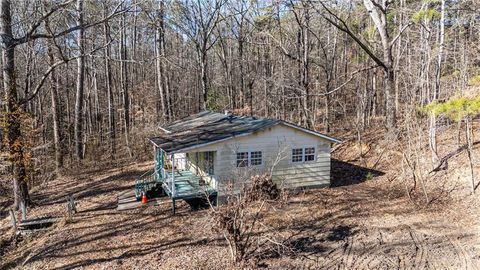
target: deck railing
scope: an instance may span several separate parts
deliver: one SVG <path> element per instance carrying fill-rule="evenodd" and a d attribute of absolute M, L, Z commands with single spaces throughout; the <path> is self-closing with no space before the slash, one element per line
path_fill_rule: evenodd
<path fill-rule="evenodd" d="M 163 169 L 162 168 L 163 180 L 162 178 L 163 185 L 167 190 L 169 194 L 172 194 L 172 184 L 171 175 L 167 170 Z"/>
<path fill-rule="evenodd" d="M 183 196 L 185 176 L 183 172 L 187 171 L 188 166 L 185 156 L 177 157 L 172 153 L 166 163 L 162 162 L 162 166 L 157 166 L 152 170 L 145 173 L 138 178 L 135 185 L 135 191 L 137 198 L 140 198 L 143 192 L 147 192 L 161 186 L 167 194 L 169 196 L 173 198 L 177 196 Z M 193 183 L 197 188 L 199 183 Z"/>
<path fill-rule="evenodd" d="M 160 179 L 156 182 L 161 182 L 164 188 L 166 188 L 169 194 L 171 194 L 173 197 L 175 194 L 175 178 L 174 171 L 173 169 L 171 173 L 168 169 L 162 168 L 160 172 Z"/>
<path fill-rule="evenodd" d="M 141 197 L 143 192 L 146 192 L 151 189 L 157 184 L 155 170 L 150 170 L 141 175 L 136 181 L 135 186 L 135 195 L 137 198 Z"/>
<path fill-rule="evenodd" d="M 168 169 L 162 168 L 163 179 L 164 185 L 168 190 L 172 197 L 175 197 L 176 193 L 175 178 L 175 171 L 180 169 L 182 170 L 186 169 L 186 157 L 175 157 L 175 153 L 170 156 L 171 168 L 171 173 Z"/>

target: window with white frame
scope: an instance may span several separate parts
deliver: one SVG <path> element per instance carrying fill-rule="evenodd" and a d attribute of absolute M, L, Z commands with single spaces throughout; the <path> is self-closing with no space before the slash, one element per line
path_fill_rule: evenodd
<path fill-rule="evenodd" d="M 305 147 L 303 148 L 293 148 L 292 151 L 292 162 L 297 163 L 303 162 L 314 161 L 315 159 L 315 147 Z"/>
<path fill-rule="evenodd" d="M 248 166 L 248 152 L 238 152 L 237 155 L 237 163 L 236 161 L 237 167 L 244 167 Z"/>
<path fill-rule="evenodd" d="M 257 166 L 262 164 L 262 152 L 260 151 L 254 151 L 250 152 L 250 165 L 253 166 Z"/>
<path fill-rule="evenodd" d="M 237 162 L 236 160 L 237 167 L 257 166 L 262 165 L 262 151 L 253 151 L 249 152 L 237 152 Z"/>
<path fill-rule="evenodd" d="M 315 148 L 313 147 L 308 147 L 304 149 L 304 161 L 314 161 L 315 159 Z"/>
<path fill-rule="evenodd" d="M 296 148 L 292 149 L 292 162 L 302 162 L 303 160 L 303 148 Z"/>

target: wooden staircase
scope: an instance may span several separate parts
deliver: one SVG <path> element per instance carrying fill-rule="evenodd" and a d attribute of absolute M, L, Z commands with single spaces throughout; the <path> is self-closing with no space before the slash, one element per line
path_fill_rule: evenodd
<path fill-rule="evenodd" d="M 159 191 L 161 192 L 162 181 L 157 176 L 154 170 L 150 170 L 145 173 L 138 178 L 135 183 L 135 196 L 138 201 L 141 197 L 144 192 L 148 197 L 152 191 Z"/>

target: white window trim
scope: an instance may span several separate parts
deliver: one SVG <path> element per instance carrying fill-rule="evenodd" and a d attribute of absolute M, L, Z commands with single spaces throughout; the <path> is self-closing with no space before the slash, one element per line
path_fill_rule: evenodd
<path fill-rule="evenodd" d="M 290 152 L 290 162 L 294 164 L 301 163 L 305 162 L 304 161 L 304 155 L 305 151 L 304 148 L 300 147 L 294 147 L 296 148 L 292 148 Z M 294 152 L 292 151 L 297 149 L 301 149 L 302 151 L 301 155 L 294 155 L 296 156 L 300 156 L 301 158 L 301 160 L 299 161 L 293 161 L 293 157 L 294 157 L 293 153 Z"/>
<path fill-rule="evenodd" d="M 289 162 L 292 164 L 299 164 L 308 163 L 312 163 L 317 161 L 317 154 L 318 156 L 317 147 L 315 146 L 308 146 L 308 145 L 306 146 L 292 147 L 290 150 L 290 157 Z M 305 156 L 306 151 L 304 150 L 307 148 L 314 148 L 314 159 L 309 161 L 305 161 Z M 293 161 L 293 150 L 296 149 L 302 149 L 302 161 Z"/>
<path fill-rule="evenodd" d="M 237 151 L 235 154 L 235 167 L 238 168 L 244 168 L 249 167 L 250 161 L 250 155 L 249 151 Z M 240 153 L 247 153 L 247 162 L 246 166 L 238 166 L 238 154 Z"/>
<path fill-rule="evenodd" d="M 264 152 L 261 150 L 252 150 L 254 151 L 249 151 L 248 159 L 249 167 L 258 167 L 263 166 L 264 162 Z M 260 164 L 252 165 L 251 162 L 251 156 L 252 152 L 259 152 L 261 153 Z"/>
<path fill-rule="evenodd" d="M 258 167 L 263 167 L 264 165 L 264 158 L 265 158 L 264 154 L 265 154 L 263 150 L 260 150 L 256 149 L 254 150 L 246 150 L 236 151 L 235 156 L 235 167 L 238 168 Z M 242 167 L 238 167 L 237 164 L 238 161 L 237 156 L 238 153 L 244 153 L 244 152 L 248 153 L 248 162 L 247 166 Z M 251 165 L 251 153 L 253 152 L 261 152 L 261 163 L 257 165 Z"/>

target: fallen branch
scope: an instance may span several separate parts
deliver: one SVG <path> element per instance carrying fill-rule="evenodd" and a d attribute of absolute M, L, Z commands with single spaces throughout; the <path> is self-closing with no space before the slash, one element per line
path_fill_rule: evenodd
<path fill-rule="evenodd" d="M 446 155 L 440 160 L 438 165 L 433 169 L 428 173 L 438 172 L 439 171 L 448 169 L 448 160 L 453 157 L 458 155 L 465 150 L 467 150 L 468 146 L 467 144 L 466 144 L 451 152 Z M 480 144 L 480 141 L 478 141 L 471 144 L 474 146 L 478 144 Z"/>

